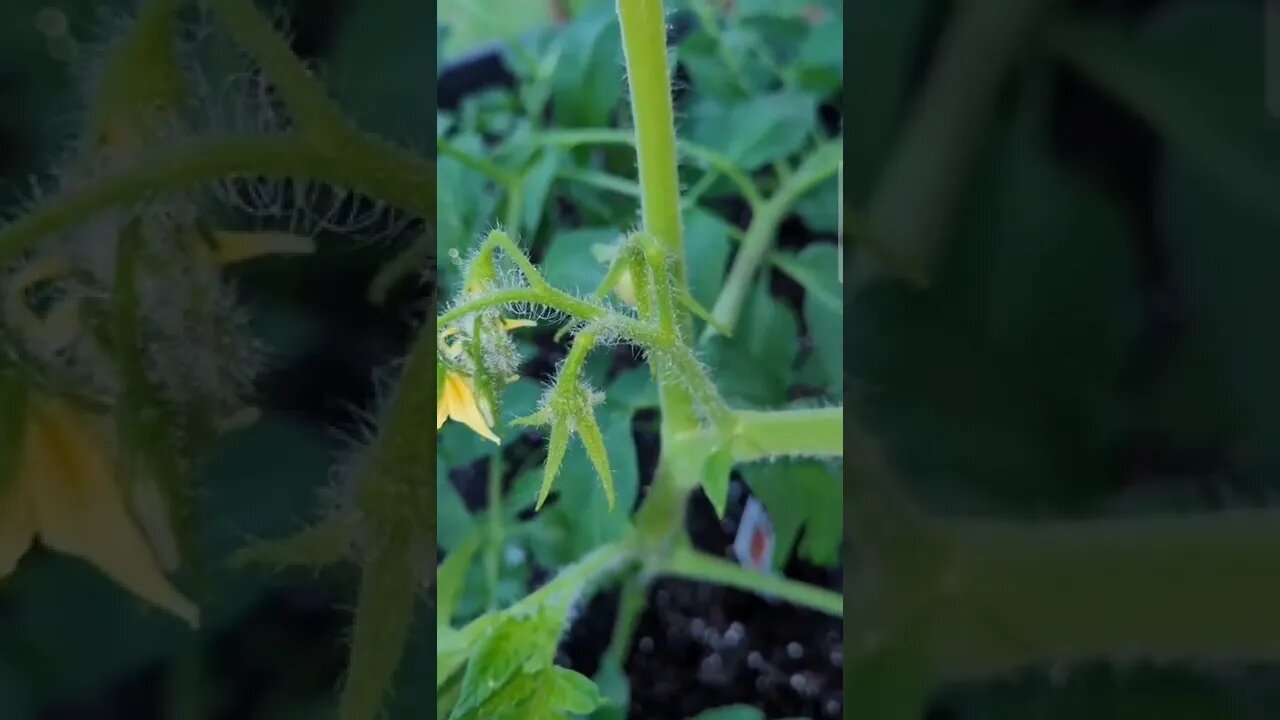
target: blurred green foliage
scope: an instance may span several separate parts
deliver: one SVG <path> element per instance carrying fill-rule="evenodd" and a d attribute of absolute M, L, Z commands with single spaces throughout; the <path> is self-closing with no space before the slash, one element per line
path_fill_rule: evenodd
<path fill-rule="evenodd" d="M 1264 98 L 1265 53 L 1262 3 L 1173 0 L 1108 8 L 1095 3 L 1064 4 L 1035 27 L 979 137 L 939 268 L 925 290 L 888 282 L 863 288 L 850 299 L 848 370 L 861 415 L 899 473 L 926 505 L 939 511 L 1056 519 L 1128 513 L 1192 512 L 1257 504 L 1275 496 L 1280 470 L 1274 439 L 1280 427 L 1279 345 L 1273 327 L 1280 177 L 1280 119 L 1267 113 Z M 1250 674 L 1224 663 L 1221 673 L 1155 668 L 1127 671 L 1117 662 L 1092 667 L 1054 667 L 1027 678 L 969 682 L 940 692 L 937 706 L 956 718 L 1265 718 L 1277 713 L 1274 666 Z M 852 37 L 851 158 L 845 177 L 856 207 L 865 206 L 925 76 L 938 28 L 957 15 L 929 0 L 854 4 L 847 26 Z M 923 717 L 916 667 L 906 653 L 872 662 L 862 682 L 905 688 L 902 706 L 880 708 L 883 717 Z M 1054 47 L 1055 38 L 1069 30 L 1089 62 L 1075 62 Z"/>

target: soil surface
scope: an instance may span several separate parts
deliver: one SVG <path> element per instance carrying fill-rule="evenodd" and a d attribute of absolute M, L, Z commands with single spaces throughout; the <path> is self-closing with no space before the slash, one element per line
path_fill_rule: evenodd
<path fill-rule="evenodd" d="M 625 667 L 631 686 L 630 720 L 684 720 L 708 709 L 740 703 L 761 709 L 767 718 L 810 718 L 814 720 L 843 717 L 842 620 L 780 602 L 776 604 L 755 595 L 715 585 L 677 580 L 662 580 L 651 585 L 645 610 L 639 620 Z M 573 627 L 562 650 L 569 665 L 588 675 L 594 674 L 613 627 L 617 609 L 617 592 L 598 597 Z M 746 499 L 745 486 L 735 479 L 724 521 L 718 520 L 705 498 L 696 495 L 689 508 L 689 531 L 697 548 L 734 559 L 731 548 Z M 788 577 L 840 591 L 841 571 L 816 567 L 793 559 L 785 570 Z"/>

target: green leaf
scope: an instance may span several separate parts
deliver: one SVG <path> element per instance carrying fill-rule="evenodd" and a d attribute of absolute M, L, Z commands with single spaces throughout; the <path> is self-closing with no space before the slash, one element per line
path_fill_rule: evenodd
<path fill-rule="evenodd" d="M 603 279 L 608 268 L 597 260 L 590 249 L 597 244 L 615 244 L 621 232 L 613 228 L 582 228 L 561 232 L 554 235 L 547 251 L 541 262 L 541 268 L 548 283 L 557 288 L 582 295 L 589 295 Z"/>
<path fill-rule="evenodd" d="M 723 285 L 731 249 L 728 225 L 718 217 L 701 210 L 694 209 L 687 212 L 684 219 L 684 236 L 686 263 L 690 295 L 705 308 L 712 307 Z"/>
<path fill-rule="evenodd" d="M 437 457 L 436 469 L 437 541 L 441 550 L 450 553 L 475 531 L 475 523 L 464 502 L 449 477 L 443 458 Z"/>
<path fill-rule="evenodd" d="M 725 395 L 755 407 L 777 406 L 786 402 L 799 346 L 798 327 L 792 311 L 772 296 L 766 282 L 759 282 L 748 299 L 735 336 L 731 340 L 716 335 L 709 343 L 709 352 L 717 383 Z"/>
<path fill-rule="evenodd" d="M 838 255 L 836 247 L 830 244 L 816 244 L 807 246 L 800 254 L 799 263 L 811 271 L 812 284 L 806 287 L 803 311 L 808 334 L 833 396 L 843 397 L 844 359 L 844 324 L 843 303 L 837 308 L 832 308 L 827 298 L 833 296 L 843 300 L 843 286 L 837 277 Z"/>
<path fill-rule="evenodd" d="M 700 97 L 711 97 L 724 100 L 739 100 L 749 96 L 750 88 L 744 86 L 738 75 L 720 53 L 720 46 L 710 34 L 701 31 L 690 34 L 678 47 L 676 53 L 677 60 L 689 73 L 692 85 L 696 90 Z M 724 49 L 741 62 L 743 53 L 732 48 Z"/>
<path fill-rule="evenodd" d="M 422 4 L 436 15 L 438 24 L 449 28 L 448 42 L 439 47 L 445 58 L 453 59 L 472 51 L 485 44 L 496 41 L 511 41 L 523 34 L 547 25 L 552 21 L 549 4 L 535 2 L 511 4 L 506 0 L 441 0 L 436 4 Z M 426 18 L 420 24 L 411 26 L 419 39 L 423 28 L 428 25 Z M 376 49 L 376 44 L 370 47 L 370 52 Z"/>
<path fill-rule="evenodd" d="M 901 130 L 903 109 L 910 96 L 916 63 L 922 45 L 930 42 L 930 19 L 937 5 L 933 0 L 897 0 L 893 2 L 870 2 L 848 3 L 849 16 L 842 25 L 850 31 L 844 46 L 852 50 L 847 62 L 849 72 L 857 81 L 858 110 L 845 116 L 848 157 L 861 159 L 846 168 L 847 190 L 857 206 L 865 203 Z"/>
<path fill-rule="evenodd" d="M 506 386 L 502 394 L 502 413 L 507 418 L 521 418 L 531 415 L 535 410 L 543 391 L 538 382 L 528 378 L 522 378 L 516 382 Z M 504 445 L 510 444 L 520 437 L 524 431 L 522 427 L 509 420 L 502 424 L 500 435 Z"/>
<path fill-rule="evenodd" d="M 721 152 L 745 170 L 756 170 L 770 163 L 788 158 L 802 150 L 817 125 L 817 104 L 812 95 L 791 91 L 784 91 L 754 97 L 726 107 L 722 102 L 697 102 L 689 111 L 689 139 Z"/>
<path fill-rule="evenodd" d="M 706 458 L 701 472 L 702 488 L 713 507 L 718 518 L 723 519 L 728 496 L 730 477 L 734 464 L 734 459 L 730 448 L 726 445 L 713 452 Z"/>
<path fill-rule="evenodd" d="M 556 666 L 549 669 L 544 673 L 543 682 L 539 683 L 540 692 L 545 693 L 546 703 L 549 708 L 579 715 L 590 713 L 600 706 L 603 700 L 597 687 L 589 678 L 566 668 Z"/>
<path fill-rule="evenodd" d="M 450 718 L 456 720 L 467 717 L 521 675 L 535 673 L 552 665 L 558 639 L 564 618 L 540 606 L 528 616 L 506 614 L 485 634 L 467 666 L 462 682 L 459 699 Z"/>
<path fill-rule="evenodd" d="M 475 533 L 451 552 L 441 565 L 437 573 L 436 595 L 437 599 L 437 626 L 447 626 L 451 624 L 457 601 L 463 590 L 472 558 L 484 539 L 479 533 Z"/>
<path fill-rule="evenodd" d="M 553 114 L 556 126 L 576 128 L 603 127 L 609 125 L 609 116 L 624 95 L 624 76 L 620 29 L 612 7 L 601 6 L 577 18 L 560 35 L 563 46 L 554 74 L 552 100 Z"/>
<path fill-rule="evenodd" d="M 810 231 L 817 233 L 826 233 L 835 234 L 839 228 L 840 204 L 842 200 L 838 194 L 839 184 L 837 177 L 832 177 L 819 184 L 799 199 L 794 208 Z"/>
<path fill-rule="evenodd" d="M 1258 170 L 1280 178 L 1280 146 L 1275 115 L 1267 114 L 1262 93 L 1266 80 L 1263 6 L 1182 1 L 1154 14 L 1140 36 L 1139 49 L 1165 84 L 1182 100 L 1180 107 L 1191 115 L 1180 122 L 1198 120 L 1206 134 L 1194 143 L 1166 141 L 1156 166 L 1155 220 L 1168 245 L 1171 284 L 1179 290 L 1187 322 L 1182 341 L 1173 350 L 1168 369 L 1143 390 L 1141 414 L 1133 421 L 1148 433 L 1159 433 L 1182 447 L 1212 448 L 1229 436 L 1233 454 L 1249 467 L 1250 481 L 1278 487 L 1280 453 L 1272 439 L 1280 428 L 1280 343 L 1274 330 L 1274 308 L 1280 295 L 1273 271 L 1280 258 L 1280 223 L 1272 193 L 1260 204 L 1252 193 L 1275 184 L 1249 181 L 1250 171 L 1205 162 L 1243 156 Z"/>
<path fill-rule="evenodd" d="M 625 370 L 616 377 L 605 393 L 610 407 L 616 408 L 618 412 L 624 412 L 658 407 L 658 392 L 651 373 L 647 366 Z"/>
<path fill-rule="evenodd" d="M 844 24 L 835 18 L 825 21 L 814 27 L 804 40 L 799 50 L 798 57 L 793 66 L 796 88 L 824 97 L 838 90 L 843 84 L 844 56 Z"/>
<path fill-rule="evenodd" d="M 747 465 L 740 470 L 752 491 L 764 505 L 769 514 L 775 534 L 774 562 L 777 569 L 781 569 L 786 563 L 802 529 L 805 534 L 797 552 L 801 558 L 818 565 L 833 565 L 839 562 L 839 553 L 843 532 L 843 486 L 839 478 L 825 465 L 812 461 L 790 461 L 764 465 Z"/>
<path fill-rule="evenodd" d="M 527 237 L 533 237 L 547 209 L 556 174 L 563 162 L 563 153 L 552 148 L 544 153 L 534 165 L 526 172 L 522 186 L 522 228 Z"/>
<path fill-rule="evenodd" d="M 1140 309 L 1130 222 L 1115 199 L 1078 172 L 1059 165 L 1052 152 L 1047 96 L 1024 92 L 975 171 L 969 199 L 933 285 L 924 291 L 886 286 L 866 290 L 848 309 L 847 372 L 875 392 L 867 394 L 861 411 L 904 476 L 927 479 L 917 487 L 937 502 L 972 501 L 976 495 L 1001 510 L 1041 508 L 1058 503 L 1088 503 L 1112 489 L 1114 430 L 1121 401 L 1115 391 L 1131 355 Z"/>
<path fill-rule="evenodd" d="M 483 175 L 442 154 L 437 161 L 437 192 L 438 214 L 436 227 L 438 286 L 450 290 L 457 285 L 458 271 L 451 258 L 450 251 L 456 251 L 463 258 L 477 242 L 482 231 L 497 217 L 497 191 Z M 460 149 L 469 153 L 484 156 L 487 152 L 479 136 L 469 133 L 453 139 L 454 144 Z"/>
<path fill-rule="evenodd" d="M 557 666 L 551 666 L 534 673 L 527 673 L 518 677 L 487 701 L 473 716 L 478 720 L 569 720 L 574 717 L 594 711 L 601 703 L 599 692 L 589 679 L 571 670 Z"/>
<path fill-rule="evenodd" d="M 434 16 L 434 6 L 414 0 L 386 0 L 375 4 L 354 4 L 335 26 L 339 31 L 328 59 L 328 76 L 345 113 L 360 127 L 408 147 L 427 148 L 435 106 L 435 73 L 405 72 L 405 68 L 428 68 L 435 59 L 430 44 L 422 41 L 423 29 L 429 26 Z"/>
<path fill-rule="evenodd" d="M 691 720 L 766 720 L 766 716 L 760 710 L 747 705 L 735 705 L 725 706 L 705 711 L 696 716 Z"/>

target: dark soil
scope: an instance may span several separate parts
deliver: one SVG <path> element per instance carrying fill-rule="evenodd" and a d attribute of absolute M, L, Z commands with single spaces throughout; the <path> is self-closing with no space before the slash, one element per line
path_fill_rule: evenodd
<path fill-rule="evenodd" d="M 632 720 L 663 720 L 689 717 L 709 708 L 738 703 L 758 707 L 768 718 L 803 717 L 815 719 L 841 717 L 843 705 L 842 675 L 843 640 L 841 619 L 720 586 L 665 579 L 650 588 L 648 608 L 639 623 L 626 669 L 632 683 Z M 720 522 L 703 496 L 697 495 L 690 506 L 689 531 L 699 549 L 733 559 L 732 544 L 747 496 L 745 486 L 735 480 L 725 521 Z M 839 591 L 841 584 L 840 571 L 815 567 L 793 559 L 786 569 L 789 577 Z"/>
<path fill-rule="evenodd" d="M 655 582 L 649 589 L 646 607 L 638 622 L 625 668 L 631 686 L 630 720 L 681 720 L 723 705 L 744 704 L 761 709 L 767 718 L 807 717 L 816 720 L 842 717 L 843 640 L 841 619 L 717 585 L 668 579 Z M 562 661 L 587 675 L 594 674 L 610 637 L 617 612 L 617 592 L 596 597 L 571 630 L 562 649 Z M 734 480 L 724 522 L 718 520 L 706 499 L 698 494 L 690 503 L 688 529 L 697 548 L 733 559 L 731 547 L 747 496 L 744 485 Z M 793 559 L 785 569 L 788 577 L 839 591 L 842 583 L 840 569 L 820 568 Z"/>

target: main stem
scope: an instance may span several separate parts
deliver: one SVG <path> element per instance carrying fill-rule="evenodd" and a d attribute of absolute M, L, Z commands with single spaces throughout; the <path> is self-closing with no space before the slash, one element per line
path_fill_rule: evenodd
<path fill-rule="evenodd" d="M 657 238 L 674 262 L 674 277 L 679 287 L 686 286 L 674 118 L 670 87 L 670 71 L 667 60 L 665 12 L 661 0 L 618 0 L 617 7 L 620 21 L 635 132 L 643 230 Z M 664 439 L 670 432 L 698 427 L 689 393 L 679 386 L 668 384 L 660 388 Z M 681 312 L 677 326 L 687 332 L 688 319 Z"/>

